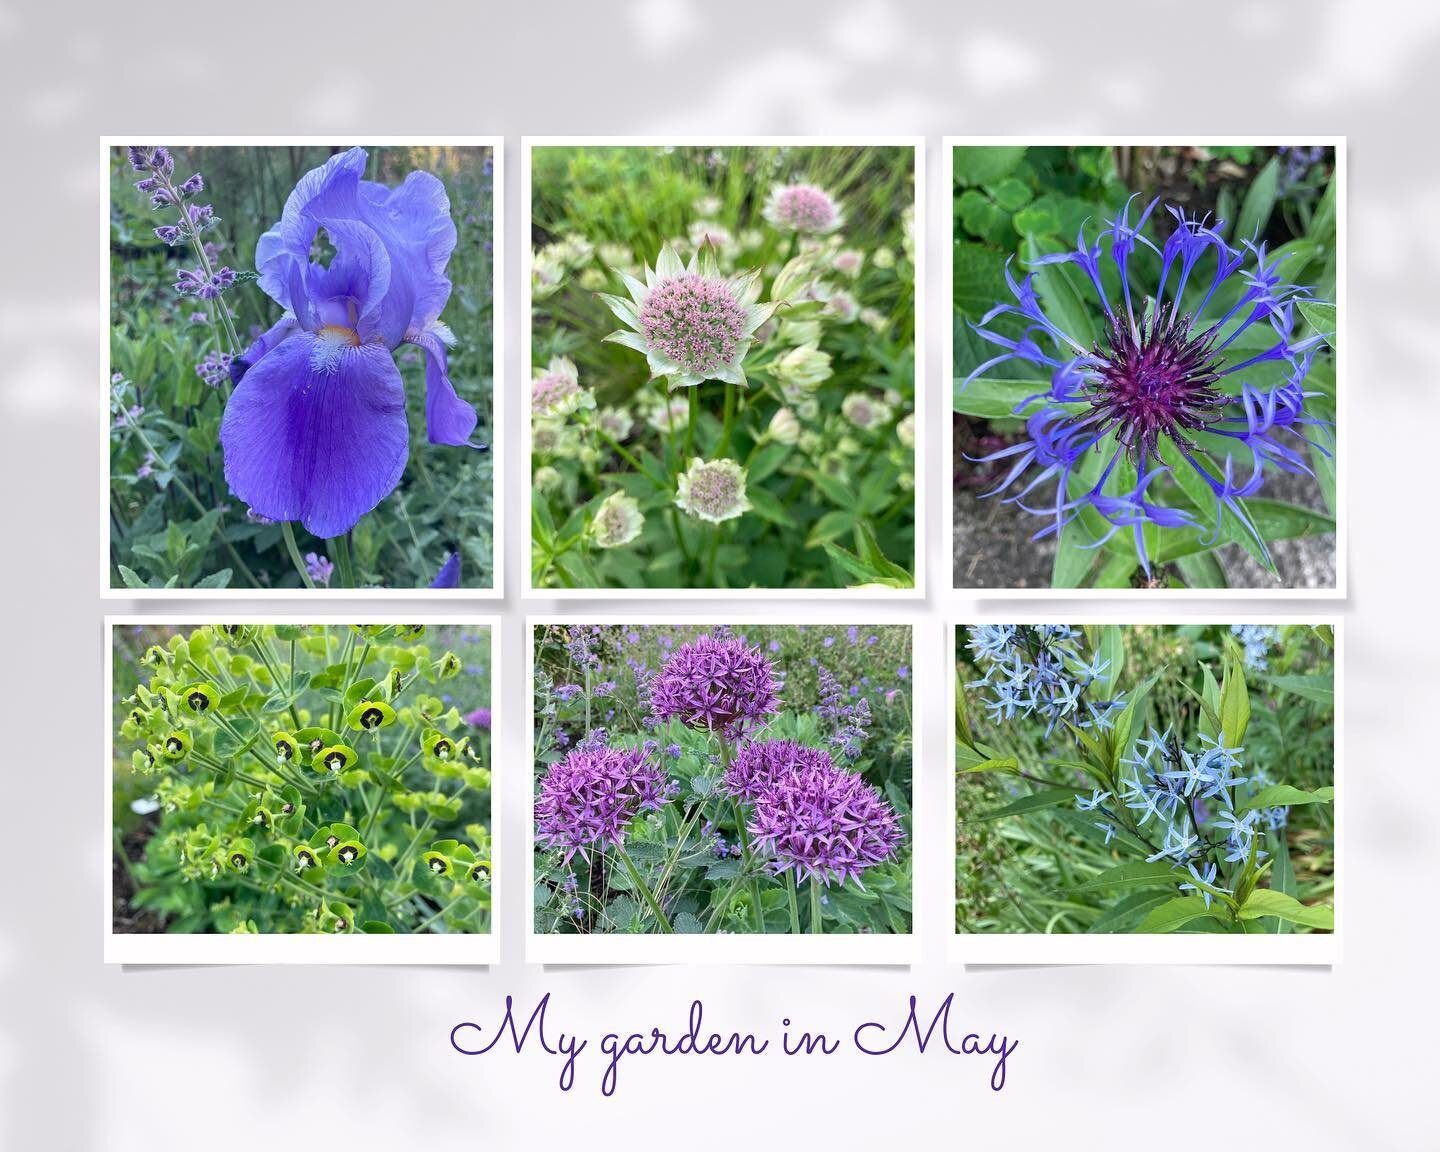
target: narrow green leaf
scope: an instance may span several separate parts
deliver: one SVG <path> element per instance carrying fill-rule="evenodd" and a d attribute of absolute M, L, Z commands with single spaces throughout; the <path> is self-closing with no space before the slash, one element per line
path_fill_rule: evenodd
<path fill-rule="evenodd" d="M 1198 895 L 1190 895 L 1169 900 L 1155 908 L 1147 915 L 1136 931 L 1140 933 L 1171 933 L 1197 920 L 1212 917 L 1212 909 L 1206 905 L 1204 898 Z"/>
<path fill-rule="evenodd" d="M 1022 797 L 1003 807 L 974 817 L 978 821 L 987 821 L 1065 804 L 1073 804 L 1076 796 L 1073 790 L 1064 789 L 1041 790 Z"/>
<path fill-rule="evenodd" d="M 1121 864 L 1103 871 L 1071 887 L 1069 891 L 1074 893 L 1146 885 L 1168 885 L 1172 887 L 1181 880 L 1170 864 L 1162 861 L 1150 862 L 1141 861 Z"/>
<path fill-rule="evenodd" d="M 1334 788 L 1329 786 L 1312 791 L 1307 791 L 1285 784 L 1272 784 L 1261 789 L 1252 796 L 1237 804 L 1237 810 L 1261 809 L 1333 802 Z"/>
<path fill-rule="evenodd" d="M 1279 158 L 1273 156 L 1255 177 L 1243 200 L 1234 235 L 1236 241 L 1258 241 L 1268 225 L 1277 198 L 1280 172 Z"/>
<path fill-rule="evenodd" d="M 1325 905 L 1304 905 L 1294 898 L 1276 890 L 1262 888 L 1254 891 L 1239 912 L 1240 919 L 1251 920 L 1263 917 L 1277 917 L 1283 920 L 1326 931 L 1334 931 L 1334 909 Z"/>

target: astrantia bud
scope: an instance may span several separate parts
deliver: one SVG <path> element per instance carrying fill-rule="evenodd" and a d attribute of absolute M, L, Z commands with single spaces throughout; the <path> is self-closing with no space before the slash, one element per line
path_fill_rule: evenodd
<path fill-rule="evenodd" d="M 625 409 L 616 407 L 607 407 L 599 411 L 595 418 L 596 426 L 608 436 L 617 442 L 622 441 L 629 437 L 633 429 L 634 421 Z"/>
<path fill-rule="evenodd" d="M 782 407 L 776 411 L 768 426 L 768 435 L 771 440 L 786 445 L 795 445 L 801 433 L 801 426 L 795 414 L 790 408 Z"/>
<path fill-rule="evenodd" d="M 852 249 L 847 249 L 839 252 L 834 258 L 833 266 L 836 271 L 853 279 L 858 277 L 863 267 L 864 257 L 862 252 Z"/>
<path fill-rule="evenodd" d="M 546 465 L 535 470 L 532 479 L 532 485 L 537 492 L 547 494 L 556 490 L 561 486 L 563 479 L 560 473 L 553 467 Z"/>
<path fill-rule="evenodd" d="M 816 343 L 810 342 L 791 349 L 776 361 L 773 366 L 774 375 L 782 386 L 808 391 L 814 390 L 833 375 L 831 355 L 819 350 Z"/>
<path fill-rule="evenodd" d="M 645 521 L 637 500 L 621 492 L 614 492 L 607 496 L 598 507 L 590 527 L 590 533 L 593 543 L 600 548 L 615 548 L 630 543 L 640 535 Z"/>
<path fill-rule="evenodd" d="M 746 470 L 730 458 L 708 462 L 694 457 L 688 471 L 678 477 L 676 506 L 696 518 L 712 523 L 719 523 L 742 516 L 751 506 L 746 494 Z"/>
<path fill-rule="evenodd" d="M 871 258 L 874 267 L 884 270 L 893 269 L 896 259 L 894 251 L 888 247 L 881 247 L 876 249 Z"/>
<path fill-rule="evenodd" d="M 824 312 L 827 316 L 835 317 L 843 323 L 853 322 L 859 316 L 859 305 L 849 293 L 842 291 L 836 291 L 831 294 L 825 305 Z"/>

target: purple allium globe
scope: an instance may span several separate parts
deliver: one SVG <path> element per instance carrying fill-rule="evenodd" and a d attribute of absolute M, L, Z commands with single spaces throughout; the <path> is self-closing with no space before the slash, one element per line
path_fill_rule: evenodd
<path fill-rule="evenodd" d="M 653 744 L 630 750 L 586 744 L 571 751 L 563 760 L 552 765 L 541 783 L 535 802 L 536 840 L 548 849 L 563 849 L 565 863 L 578 853 L 586 861 L 591 847 L 621 846 L 628 825 L 645 809 L 657 810 L 671 798 L 668 782 L 653 755 Z"/>
<path fill-rule="evenodd" d="M 778 229 L 808 234 L 823 234 L 835 231 L 843 222 L 843 213 L 835 200 L 819 187 L 809 184 L 775 185 L 762 208 L 762 218 Z"/>
<path fill-rule="evenodd" d="M 754 852 L 771 857 L 776 876 L 793 869 L 797 883 L 812 877 L 827 885 L 853 879 L 862 889 L 861 872 L 892 859 L 904 836 L 893 808 L 876 789 L 857 774 L 835 766 L 823 752 L 824 763 L 798 768 L 772 781 L 755 800 L 748 826 Z"/>
<path fill-rule="evenodd" d="M 1013 466 L 993 494 L 1023 485 L 1005 500 L 1052 521 L 1035 538 L 1054 533 L 1089 510 L 1099 514 L 1106 526 L 1096 546 L 1123 528 L 1132 528 L 1139 564 L 1150 574 L 1144 528 L 1195 528 L 1208 546 L 1218 539 L 1228 511 L 1270 566 L 1269 548 L 1242 501 L 1260 492 L 1268 469 L 1314 476 L 1303 454 L 1307 447 L 1330 454 L 1301 430 L 1328 424 L 1305 413 L 1305 381 L 1324 333 L 1295 339 L 1296 304 L 1310 296 L 1307 289 L 1284 283 L 1263 242 L 1233 247 L 1219 235 L 1224 222 L 1208 223 L 1168 206 L 1176 228 L 1159 246 L 1142 233 L 1159 200 L 1154 200 L 1131 225 L 1128 204 L 1090 245 L 1081 229 L 1076 250 L 1038 257 L 1033 265 L 1075 264 L 1089 280 L 1105 312 L 1105 333 L 1095 341 L 1064 329 L 1042 306 L 1031 272 L 1018 283 L 1007 266 L 1006 279 L 1015 300 L 995 305 L 973 328 L 979 336 L 1005 350 L 970 373 L 961 388 L 1001 363 L 1019 360 L 1050 370 L 1051 387 L 1020 402 L 1013 414 L 1026 415 L 1027 440 L 975 460 L 979 463 L 1014 458 Z M 1152 294 L 1134 287 L 1134 257 L 1143 248 L 1160 264 Z M 1106 461 L 1097 481 L 1077 494 L 1071 479 L 1094 452 Z M 1121 287 L 1120 299 L 1112 302 L 1102 279 L 1102 260 L 1107 254 Z M 1003 315 L 1027 323 L 1016 339 L 986 327 Z M 1181 492 L 1150 497 L 1150 486 L 1163 474 L 1173 475 Z M 1032 508 L 1025 499 L 1050 481 L 1056 486 L 1047 503 Z M 1213 526 L 1197 518 L 1213 500 Z M 1272 375 L 1269 385 L 1252 381 L 1260 372 Z"/>
<path fill-rule="evenodd" d="M 757 330 L 773 315 L 778 303 L 757 304 L 761 288 L 758 269 L 733 278 L 721 274 L 713 246 L 705 240 L 687 266 L 669 245 L 664 246 L 653 270 L 647 264 L 644 283 L 617 269 L 631 297 L 627 299 L 604 293 L 598 294 L 627 328 L 604 337 L 645 354 L 652 378 L 666 378 L 669 389 L 696 386 L 708 379 L 748 387 L 742 363 Z"/>
<path fill-rule="evenodd" d="M 830 756 L 822 750 L 810 748 L 792 740 L 765 740 L 749 742 L 740 748 L 722 778 L 722 789 L 733 798 L 751 803 L 774 781 L 798 770 L 821 768 L 832 763 Z"/>
<path fill-rule="evenodd" d="M 674 650 L 650 685 L 651 715 L 660 720 L 676 719 L 689 727 L 717 731 L 730 740 L 769 717 L 778 707 L 780 686 L 773 667 L 757 647 L 750 647 L 734 636 L 714 636 L 706 634 Z"/>

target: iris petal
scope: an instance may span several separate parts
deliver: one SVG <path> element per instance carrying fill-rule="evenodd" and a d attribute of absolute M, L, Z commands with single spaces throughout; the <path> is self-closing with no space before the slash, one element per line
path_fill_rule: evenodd
<path fill-rule="evenodd" d="M 426 412 L 428 440 L 432 443 L 458 446 L 467 444 L 477 424 L 477 415 L 473 407 L 459 397 L 448 377 L 448 359 L 443 342 L 434 332 L 423 332 L 409 337 L 409 341 L 422 348 L 426 355 Z"/>
<path fill-rule="evenodd" d="M 388 351 L 377 344 L 337 345 L 306 333 L 284 341 L 250 367 L 228 402 L 220 430 L 226 479 L 233 493 L 259 514 L 274 520 L 298 520 L 317 537 L 337 537 L 350 529 L 398 485 L 409 453 L 402 379 Z"/>

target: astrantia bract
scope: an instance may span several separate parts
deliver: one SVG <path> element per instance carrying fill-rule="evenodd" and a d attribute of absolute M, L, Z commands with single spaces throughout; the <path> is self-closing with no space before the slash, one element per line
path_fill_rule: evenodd
<path fill-rule="evenodd" d="M 748 827 L 755 852 L 771 857 L 777 876 L 793 870 L 797 882 L 812 877 L 827 885 L 852 879 L 863 888 L 861 873 L 892 858 L 904 836 L 893 808 L 876 789 L 857 774 L 835 766 L 823 752 L 823 762 L 795 769 L 763 786 L 754 803 Z"/>
<path fill-rule="evenodd" d="M 1142 232 L 1158 201 L 1152 201 L 1132 226 L 1128 204 L 1089 245 L 1081 229 L 1076 250 L 1037 258 L 1034 265 L 1075 264 L 1101 300 L 1106 332 L 1093 342 L 1057 322 L 1039 300 L 1033 272 L 1018 282 L 1007 267 L 1006 278 L 1015 301 L 997 304 L 973 328 L 979 336 L 1005 350 L 972 371 L 965 384 L 1000 364 L 1018 359 L 1051 370 L 1051 388 L 1021 401 L 1013 414 L 1026 416 L 1027 439 L 976 461 L 1015 460 L 995 493 L 1023 485 L 1006 500 L 1052 520 L 1036 537 L 1052 534 L 1089 511 L 1098 514 L 1096 546 L 1124 527 L 1132 529 L 1139 563 L 1150 572 L 1144 528 L 1192 528 L 1207 536 L 1197 513 L 1213 503 L 1214 523 L 1205 544 L 1217 541 L 1228 511 L 1269 563 L 1268 546 L 1242 500 L 1261 491 L 1267 468 L 1313 475 L 1303 453 L 1307 445 L 1326 452 L 1301 431 L 1324 423 L 1305 414 L 1305 381 L 1322 335 L 1295 339 L 1295 306 L 1309 291 L 1283 282 L 1263 243 L 1233 247 L 1219 235 L 1224 223 L 1208 224 L 1170 206 L 1176 229 L 1158 246 Z M 1135 258 L 1143 248 L 1159 261 L 1152 297 L 1135 279 Z M 1025 322 L 1022 334 L 1012 338 L 987 326 L 1003 315 Z M 1075 484 L 1085 460 L 1095 452 L 1104 463 L 1097 477 Z M 1161 475 L 1172 475 L 1184 496 L 1178 501 L 1153 489 Z M 1047 504 L 1032 508 L 1026 498 L 1052 480 L 1056 490 Z M 1268 387 L 1246 380 L 1262 371 L 1280 374 Z M 1112 265 L 1121 291 L 1115 300 L 1105 287 Z"/>
<path fill-rule="evenodd" d="M 398 485 L 409 455 L 404 385 L 391 351 L 406 341 L 420 347 L 426 355 L 426 419 L 431 444 L 466 445 L 478 421 L 474 409 L 458 397 L 448 377 L 446 345 L 454 339 L 439 319 L 452 289 L 444 270 L 457 240 L 445 187 L 432 173 L 413 172 L 395 189 L 363 179 L 367 155 L 353 147 L 303 176 L 287 200 L 280 222 L 257 241 L 256 262 L 259 286 L 287 312 L 231 366 L 236 388 L 227 405 L 220 428 L 226 480 L 236 497 L 270 520 L 299 520 L 317 537 L 335 537 L 348 531 Z M 328 265 L 312 259 L 311 248 L 322 231 L 335 252 Z"/>
<path fill-rule="evenodd" d="M 772 665 L 757 647 L 750 647 L 737 637 L 704 635 L 675 649 L 649 687 L 651 713 L 658 720 L 675 719 L 690 727 L 716 731 L 733 738 L 751 726 L 766 721 L 778 707 L 780 686 Z"/>
<path fill-rule="evenodd" d="M 838 203 L 822 189 L 809 183 L 773 186 L 762 209 L 762 217 L 777 229 L 815 235 L 833 232 L 843 224 L 843 213 Z"/>
<path fill-rule="evenodd" d="M 584 746 L 572 750 L 564 760 L 552 765 L 542 780 L 535 801 L 536 841 L 548 849 L 563 849 L 567 863 L 577 852 L 587 860 L 590 847 L 620 847 L 629 824 L 645 809 L 659 809 L 670 797 L 667 780 L 654 758 L 652 744 L 636 749 Z"/>
<path fill-rule="evenodd" d="M 617 269 L 632 299 L 602 293 L 598 294 L 628 329 L 610 334 L 604 340 L 630 347 L 646 355 L 652 378 L 665 378 L 670 389 L 696 386 L 709 379 L 748 387 L 742 362 L 752 343 L 754 334 L 774 313 L 777 303 L 757 304 L 761 289 L 759 269 L 731 278 L 720 273 L 713 246 L 706 240 L 686 266 L 669 244 L 663 247 L 654 269 L 645 266 L 645 284 Z"/>

